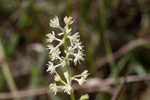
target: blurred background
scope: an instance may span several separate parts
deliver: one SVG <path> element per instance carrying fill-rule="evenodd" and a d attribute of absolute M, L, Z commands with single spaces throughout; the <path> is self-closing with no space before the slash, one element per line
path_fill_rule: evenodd
<path fill-rule="evenodd" d="M 49 26 L 49 20 L 55 16 L 59 16 L 62 25 L 64 16 L 72 16 L 75 20 L 73 26 L 73 32 L 79 31 L 81 36 L 81 40 L 84 46 L 86 56 L 84 62 L 76 66 L 72 65 L 72 72 L 77 74 L 87 68 L 90 73 L 89 80 L 84 87 L 75 87 L 75 93 L 77 100 L 82 94 L 89 93 L 90 100 L 150 100 L 150 81 L 149 83 L 150 75 L 150 70 L 150 0 L 0 0 L 0 100 L 70 100 L 69 96 L 61 92 L 55 97 L 48 88 L 49 83 L 51 83 L 53 78 L 50 74 L 46 72 L 47 67 L 46 65 L 48 60 L 45 39 L 46 39 L 45 35 L 52 30 Z"/>

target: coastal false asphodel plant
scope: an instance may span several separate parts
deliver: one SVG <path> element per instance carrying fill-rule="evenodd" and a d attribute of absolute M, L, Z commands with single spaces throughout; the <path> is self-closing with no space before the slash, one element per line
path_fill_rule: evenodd
<path fill-rule="evenodd" d="M 47 71 L 54 76 L 54 83 L 51 83 L 49 86 L 50 90 L 51 90 L 54 92 L 55 96 L 59 89 L 60 90 L 64 91 L 66 93 L 71 96 L 72 100 L 75 100 L 75 97 L 73 91 L 72 85 L 72 81 L 75 81 L 79 83 L 79 85 L 82 85 L 86 80 L 89 74 L 87 70 L 84 71 L 80 74 L 76 75 L 72 75 L 70 67 L 70 63 L 72 62 L 76 65 L 82 61 L 84 60 L 83 47 L 81 43 L 79 38 L 80 38 L 79 32 L 73 33 L 72 32 L 71 23 L 72 25 L 74 21 L 72 17 L 67 17 L 67 15 L 64 19 L 64 27 L 63 27 L 60 25 L 58 17 L 57 16 L 49 21 L 51 22 L 49 23 L 50 27 L 57 29 L 61 32 L 60 33 L 53 31 L 52 32 L 47 34 L 47 47 L 49 51 L 49 56 L 50 60 L 48 62 L 48 67 Z M 58 73 L 57 69 L 61 67 L 65 69 L 65 70 L 63 73 L 64 76 L 63 77 Z M 88 98 L 87 94 L 86 97 Z M 82 98 L 84 97 L 79 98 L 82 99 Z"/>

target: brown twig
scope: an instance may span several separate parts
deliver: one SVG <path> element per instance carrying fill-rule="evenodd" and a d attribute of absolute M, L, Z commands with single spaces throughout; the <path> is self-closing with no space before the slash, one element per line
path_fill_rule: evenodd
<path fill-rule="evenodd" d="M 125 77 L 124 79 L 120 84 L 119 86 L 114 93 L 112 97 L 112 100 L 118 100 L 121 93 L 124 87 L 126 81 Z"/>
<path fill-rule="evenodd" d="M 117 51 L 112 54 L 114 59 L 115 59 L 115 60 L 119 58 L 130 51 L 140 46 L 142 46 L 149 43 L 150 41 L 146 39 L 141 39 L 143 38 L 135 40 L 134 40 L 128 43 L 122 47 Z M 109 57 L 106 57 L 102 58 L 96 61 L 96 64 L 97 68 L 101 68 L 106 64 L 112 61 L 110 60 L 112 59 L 107 58 Z"/>
<path fill-rule="evenodd" d="M 110 84 L 111 85 L 115 84 L 114 80 L 110 79 L 106 79 L 92 78 L 93 79 L 89 79 L 83 86 L 81 86 L 74 84 L 73 87 L 75 91 L 79 90 L 85 92 L 83 91 L 88 92 L 106 92 L 112 94 L 113 94 L 114 90 L 115 89 L 110 88 Z M 25 90 L 14 92 L 16 93 L 0 93 L 0 100 L 3 99 L 9 99 L 17 97 L 22 98 L 29 96 L 34 96 L 46 94 L 50 93 L 50 91 L 48 91 L 48 88 L 41 88 L 39 89 Z M 145 81 L 150 80 L 150 74 L 146 74 L 148 75 L 140 76 L 135 75 L 131 76 L 128 76 L 126 79 L 126 83 L 130 83 L 134 82 Z M 119 80 L 120 83 L 123 83 L 124 81 L 124 77 L 121 77 Z"/>
<path fill-rule="evenodd" d="M 39 88 L 41 89 L 37 89 L 25 90 L 19 91 L 12 93 L 0 93 L 0 100 L 3 99 L 9 99 L 17 97 L 18 98 L 22 98 L 30 96 L 34 96 L 46 94 L 48 93 L 48 90 L 44 88 Z"/>

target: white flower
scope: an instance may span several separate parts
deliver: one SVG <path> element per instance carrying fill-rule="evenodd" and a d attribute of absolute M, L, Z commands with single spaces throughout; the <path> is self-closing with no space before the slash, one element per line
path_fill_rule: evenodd
<path fill-rule="evenodd" d="M 53 91 L 55 96 L 58 90 L 58 88 L 56 84 L 54 83 L 53 83 L 49 85 L 49 87 L 52 91 L 52 93 Z"/>
<path fill-rule="evenodd" d="M 82 77 L 79 79 L 75 78 L 74 80 L 75 80 L 80 84 L 78 85 L 83 85 L 83 83 L 87 81 L 86 80 L 84 77 Z"/>
<path fill-rule="evenodd" d="M 51 19 L 49 25 L 51 26 L 49 27 L 58 28 L 60 27 L 58 16 L 54 17 L 56 18 Z"/>
<path fill-rule="evenodd" d="M 48 67 L 47 71 L 51 73 L 54 73 L 56 68 L 53 64 L 53 63 L 49 61 L 47 65 L 48 65 Z"/>
<path fill-rule="evenodd" d="M 64 72 L 64 75 L 66 80 L 68 84 L 70 84 L 70 80 L 69 82 L 70 79 L 69 78 L 69 73 L 68 72 Z"/>
<path fill-rule="evenodd" d="M 79 32 L 76 32 L 76 33 L 70 36 L 67 37 L 71 40 L 70 41 L 72 46 L 79 42 L 79 39 L 77 39 L 81 36 L 79 36 Z"/>
<path fill-rule="evenodd" d="M 65 92 L 70 95 L 72 90 L 72 87 L 68 84 L 66 84 L 63 88 L 64 92 Z"/>
<path fill-rule="evenodd" d="M 64 32 L 62 32 L 57 35 L 61 36 L 64 35 Z"/>
<path fill-rule="evenodd" d="M 72 29 L 67 26 L 64 27 L 64 28 L 67 35 L 70 35 L 72 30 Z"/>
<path fill-rule="evenodd" d="M 83 56 L 85 55 L 81 52 L 83 51 L 78 50 L 78 52 L 74 54 L 74 58 L 75 56 L 74 60 L 75 66 L 77 63 L 78 61 L 80 64 L 80 61 L 83 61 L 84 60 Z"/>
<path fill-rule="evenodd" d="M 74 47 L 80 50 L 83 50 L 83 46 L 82 46 L 81 42 L 76 42 L 75 46 Z"/>
<path fill-rule="evenodd" d="M 63 67 L 67 66 L 66 65 L 65 57 L 64 59 L 63 57 L 60 61 L 60 65 Z"/>
<path fill-rule="evenodd" d="M 74 55 L 75 50 L 74 52 L 75 48 L 71 46 L 69 48 L 68 46 L 68 51 L 65 50 L 66 56 L 67 57 L 70 55 Z"/>
<path fill-rule="evenodd" d="M 82 85 L 87 79 L 88 75 L 88 71 L 86 70 L 80 74 L 78 75 L 71 75 L 71 70 L 67 70 L 69 69 L 65 67 L 71 66 L 70 65 L 71 60 L 73 62 L 74 62 L 75 66 L 78 62 L 79 64 L 81 60 L 84 60 L 83 48 L 82 43 L 81 43 L 79 38 L 80 38 L 79 32 L 72 34 L 72 28 L 70 28 L 70 25 L 74 22 L 73 18 L 69 16 L 68 18 L 67 15 L 64 19 L 65 26 L 63 27 L 60 26 L 58 17 L 56 16 L 55 18 L 51 19 L 49 24 L 50 26 L 51 27 L 60 29 L 61 32 L 56 34 L 53 30 L 51 33 L 47 34 L 48 40 L 47 38 L 48 45 L 47 47 L 49 51 L 49 56 L 50 60 L 47 65 L 48 65 L 48 67 L 47 71 L 54 75 L 54 81 L 57 83 L 53 83 L 49 85 L 50 89 L 54 92 L 55 96 L 58 90 L 58 89 L 62 89 L 65 92 L 70 95 L 73 89 L 72 88 L 72 82 L 73 80 L 78 82 L 79 85 Z M 64 67 L 66 68 L 66 72 L 62 73 L 64 74 L 64 78 L 61 78 L 61 77 L 57 71 L 56 68 L 59 67 Z M 55 43 L 55 45 L 52 44 Z M 64 47 L 64 52 L 63 50 Z M 67 65 L 69 66 L 66 66 Z"/>
<path fill-rule="evenodd" d="M 74 22 L 72 17 L 69 16 L 68 18 L 67 15 L 64 19 L 64 21 L 66 25 L 70 25 Z"/>
<path fill-rule="evenodd" d="M 59 74 L 57 74 L 54 76 L 54 80 L 57 81 L 61 81 L 61 76 L 60 78 Z"/>
<path fill-rule="evenodd" d="M 48 50 L 50 50 L 54 48 L 54 46 L 50 44 L 47 46 Z"/>
<path fill-rule="evenodd" d="M 86 78 L 87 78 L 89 74 L 87 70 L 85 70 L 85 71 L 78 75 L 73 76 L 72 79 L 73 80 L 77 81 L 79 84 L 80 85 L 82 85 L 85 81 L 86 83 Z"/>
<path fill-rule="evenodd" d="M 52 31 L 53 32 L 46 35 L 48 37 L 47 42 L 51 43 L 52 42 L 56 39 L 55 34 L 55 33 L 56 32 Z"/>
<path fill-rule="evenodd" d="M 51 60 L 53 61 L 57 59 L 61 59 L 60 56 L 61 52 L 60 52 L 59 48 L 52 48 L 49 53 L 50 55 Z"/>
<path fill-rule="evenodd" d="M 87 78 L 89 74 L 88 71 L 89 70 L 85 70 L 85 71 L 81 73 L 81 77 L 82 76 L 85 78 Z"/>
<path fill-rule="evenodd" d="M 88 74 L 89 76 L 88 70 L 85 70 L 85 71 L 81 73 L 81 77 L 82 76 L 85 78 L 87 78 Z"/>

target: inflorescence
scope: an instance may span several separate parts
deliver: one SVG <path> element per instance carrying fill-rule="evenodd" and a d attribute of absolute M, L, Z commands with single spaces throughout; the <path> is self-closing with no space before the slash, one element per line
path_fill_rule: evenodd
<path fill-rule="evenodd" d="M 64 22 L 65 26 L 63 27 L 62 28 L 60 24 L 57 15 L 55 18 L 51 19 L 49 25 L 53 28 L 58 29 L 62 32 L 56 34 L 53 30 L 51 33 L 46 34 L 47 38 L 47 47 L 49 51 L 49 56 L 50 60 L 48 62 L 48 67 L 47 71 L 51 73 L 54 77 L 55 82 L 49 85 L 50 89 L 54 92 L 55 96 L 59 89 L 63 90 L 66 93 L 70 95 L 73 91 L 72 86 L 72 82 L 73 80 L 79 83 L 79 85 L 82 85 L 86 80 L 89 74 L 87 70 L 83 71 L 81 74 L 77 75 L 72 75 L 70 68 L 70 63 L 72 62 L 76 65 L 82 61 L 84 60 L 83 47 L 81 43 L 79 38 L 80 38 L 79 32 L 77 32 L 73 34 L 72 32 L 71 23 L 72 25 L 74 21 L 72 17 L 67 17 L 67 15 L 64 19 Z M 65 68 L 64 77 L 64 78 L 57 72 L 57 68 L 59 68 L 60 67 Z M 63 47 L 63 51 L 62 49 Z"/>

